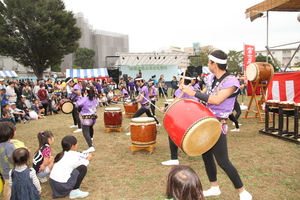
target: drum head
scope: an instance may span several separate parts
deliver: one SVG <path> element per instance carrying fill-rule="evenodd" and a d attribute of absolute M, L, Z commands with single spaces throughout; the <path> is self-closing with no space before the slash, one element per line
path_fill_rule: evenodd
<path fill-rule="evenodd" d="M 138 118 L 133 118 L 132 117 L 131 122 L 141 122 L 139 123 L 146 122 L 151 122 L 155 121 L 155 119 L 151 117 L 136 117 Z"/>
<path fill-rule="evenodd" d="M 221 125 L 219 121 L 215 118 L 210 116 L 201 119 L 193 124 L 187 132 L 186 132 L 181 144 L 182 148 L 182 149 L 187 155 L 194 156 L 200 155 L 204 153 L 213 147 L 218 140 L 220 136 L 221 132 Z"/>
<path fill-rule="evenodd" d="M 258 71 L 257 66 L 253 63 L 252 63 L 248 65 L 246 69 L 246 76 L 249 81 L 256 81 L 256 80 L 258 76 Z"/>
<path fill-rule="evenodd" d="M 68 114 L 72 113 L 72 112 L 74 108 L 73 102 L 72 104 L 70 101 L 66 101 L 62 104 L 61 108 L 62 112 L 66 114 Z"/>
<path fill-rule="evenodd" d="M 121 111 L 121 108 L 115 107 L 111 107 L 109 108 L 105 108 L 105 111 L 109 111 L 107 112 L 112 111 Z"/>

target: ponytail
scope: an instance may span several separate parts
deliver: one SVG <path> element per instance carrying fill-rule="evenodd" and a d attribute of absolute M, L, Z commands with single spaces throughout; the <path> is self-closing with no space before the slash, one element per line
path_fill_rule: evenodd
<path fill-rule="evenodd" d="M 56 163 L 64 156 L 64 152 L 70 150 L 72 146 L 77 144 L 77 139 L 73 136 L 65 136 L 62 140 L 61 144 L 62 146 L 62 151 L 56 155 L 54 159 L 54 163 Z"/>

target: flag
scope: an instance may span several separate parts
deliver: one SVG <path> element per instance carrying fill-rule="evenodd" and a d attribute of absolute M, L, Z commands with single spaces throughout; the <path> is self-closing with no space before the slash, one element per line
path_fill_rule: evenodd
<path fill-rule="evenodd" d="M 300 72 L 293 72 L 289 73 L 276 73 L 270 81 L 267 91 L 267 100 L 289 101 L 300 103 Z"/>

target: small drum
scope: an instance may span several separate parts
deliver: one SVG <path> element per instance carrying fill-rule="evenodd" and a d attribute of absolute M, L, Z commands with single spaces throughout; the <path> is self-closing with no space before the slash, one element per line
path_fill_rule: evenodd
<path fill-rule="evenodd" d="M 274 100 L 270 100 L 266 101 L 266 103 L 269 107 L 271 109 L 278 109 L 279 107 L 279 105 L 280 101 Z"/>
<path fill-rule="evenodd" d="M 64 114 L 68 114 L 72 113 L 72 112 L 74 108 L 74 106 L 72 102 L 67 99 L 61 99 L 59 102 L 61 106 L 61 109 Z"/>
<path fill-rule="evenodd" d="M 129 102 L 131 101 L 127 101 L 124 103 L 124 107 L 126 115 L 133 115 L 137 112 L 138 108 L 138 104 L 133 104 L 133 105 Z"/>
<path fill-rule="evenodd" d="M 199 155 L 204 153 L 210 149 L 218 140 L 220 136 L 221 132 L 221 124 L 211 111 L 206 107 L 202 104 L 192 99 L 180 99 L 172 104 L 165 113 L 163 121 L 164 121 L 164 126 L 167 132 L 174 143 L 188 155 L 193 156 Z"/>
<path fill-rule="evenodd" d="M 283 110 L 292 111 L 294 111 L 295 107 L 295 103 L 290 101 L 282 101 L 278 104 L 281 105 Z"/>
<path fill-rule="evenodd" d="M 130 126 L 131 140 L 133 145 L 140 145 L 142 146 L 155 144 L 156 142 L 156 132 L 157 134 L 156 127 L 156 123 L 153 117 L 139 117 L 137 118 L 132 118 L 131 121 Z"/>
<path fill-rule="evenodd" d="M 106 128 L 118 128 L 122 126 L 122 113 L 121 108 L 116 107 L 113 107 L 109 108 L 105 108 L 104 115 L 104 124 Z"/>
<path fill-rule="evenodd" d="M 247 66 L 246 71 L 246 76 L 249 81 L 257 82 L 257 81 L 261 82 L 270 80 L 273 77 L 274 73 L 274 69 L 272 65 L 268 63 L 260 62 L 255 62 L 257 63 L 252 63 Z"/>

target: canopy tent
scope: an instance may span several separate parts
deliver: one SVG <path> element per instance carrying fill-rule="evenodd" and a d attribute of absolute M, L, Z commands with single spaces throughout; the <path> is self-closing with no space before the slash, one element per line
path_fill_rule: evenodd
<path fill-rule="evenodd" d="M 246 10 L 246 18 L 249 18 L 250 16 L 250 20 L 253 21 L 257 18 L 261 17 L 262 16 L 262 12 L 269 11 L 276 11 L 295 12 L 299 12 L 300 8 L 300 1 L 298 0 L 266 0 L 262 2 L 251 7 L 247 9 Z"/>
<path fill-rule="evenodd" d="M 18 77 L 18 76 L 15 71 L 0 71 L 0 78 L 14 78 Z"/>
<path fill-rule="evenodd" d="M 77 78 L 90 78 L 105 77 L 109 77 L 109 75 L 107 69 L 108 68 L 96 68 L 94 69 L 67 69 L 66 72 L 66 77 Z"/>

